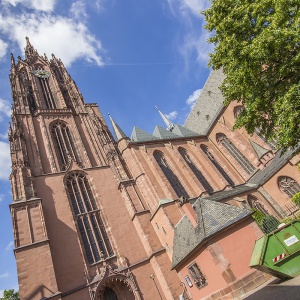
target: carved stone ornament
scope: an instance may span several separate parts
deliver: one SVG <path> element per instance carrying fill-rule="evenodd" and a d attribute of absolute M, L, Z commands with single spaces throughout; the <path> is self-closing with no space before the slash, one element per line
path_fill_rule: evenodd
<path fill-rule="evenodd" d="M 187 145 L 188 144 L 195 146 L 196 146 L 196 142 L 193 140 L 189 140 L 191 141 L 187 141 Z"/>
<path fill-rule="evenodd" d="M 187 203 L 189 199 L 183 196 L 180 197 L 176 200 L 179 202 L 180 206 L 182 206 L 186 203 Z"/>
<path fill-rule="evenodd" d="M 105 264 L 101 270 L 100 274 L 96 275 L 90 285 L 91 294 L 93 300 L 103 300 L 104 292 L 107 287 L 109 288 L 114 287 L 118 288 L 118 286 L 122 287 L 127 289 L 127 291 L 131 292 L 135 300 L 141 300 L 141 297 L 133 276 L 129 268 L 122 269 L 118 269 L 114 268 L 109 264 Z"/>
<path fill-rule="evenodd" d="M 170 142 L 166 143 L 165 142 L 165 146 L 171 149 L 173 149 L 173 144 Z"/>

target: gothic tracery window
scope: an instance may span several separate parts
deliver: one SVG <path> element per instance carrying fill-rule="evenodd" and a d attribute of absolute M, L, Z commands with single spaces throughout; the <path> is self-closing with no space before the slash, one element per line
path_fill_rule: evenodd
<path fill-rule="evenodd" d="M 255 171 L 256 170 L 255 168 L 249 161 L 237 148 L 230 140 L 225 134 L 219 133 L 216 136 L 217 142 L 221 144 L 227 151 L 236 161 L 245 171 L 248 175 L 252 175 Z"/>
<path fill-rule="evenodd" d="M 278 180 L 278 185 L 281 191 L 285 192 L 289 197 L 290 198 L 292 198 L 296 193 L 300 192 L 300 186 L 295 180 L 290 177 L 286 176 L 280 176 Z"/>
<path fill-rule="evenodd" d="M 260 203 L 260 202 L 256 197 L 252 195 L 248 195 L 247 198 L 247 202 L 250 207 L 251 208 L 257 210 L 258 210 L 265 215 L 268 215 L 269 213 L 268 211 L 262 203 Z"/>
<path fill-rule="evenodd" d="M 88 263 L 92 264 L 113 255 L 113 251 L 104 225 L 98 208 L 96 203 L 89 183 L 85 175 L 81 173 L 73 173 L 67 177 L 66 183 L 67 191 L 71 204 L 77 226 L 81 239 Z"/>
<path fill-rule="evenodd" d="M 226 181 L 232 186 L 234 186 L 234 182 L 233 181 L 225 171 L 219 163 L 215 158 L 213 154 L 209 151 L 208 147 L 202 144 L 200 147 L 202 150 L 210 160 L 216 168 L 221 174 Z"/>
<path fill-rule="evenodd" d="M 241 113 L 244 109 L 244 106 L 242 105 L 237 105 L 239 106 L 235 106 L 233 110 L 234 117 L 237 118 Z"/>
<path fill-rule="evenodd" d="M 213 189 L 202 173 L 197 167 L 194 163 L 192 159 L 190 157 L 187 152 L 185 148 L 180 147 L 178 150 L 184 160 L 189 167 L 207 192 L 210 194 L 213 193 Z"/>
<path fill-rule="evenodd" d="M 67 167 L 70 160 L 70 155 L 74 160 L 78 161 L 78 157 L 71 133 L 68 127 L 64 122 L 59 121 L 51 125 L 51 132 L 55 149 L 60 168 L 63 172 Z"/>
<path fill-rule="evenodd" d="M 177 176 L 170 167 L 162 152 L 158 151 L 155 151 L 153 155 L 159 166 L 167 179 L 178 197 L 179 197 L 183 196 L 187 198 L 189 197 L 185 189 L 179 180 Z"/>

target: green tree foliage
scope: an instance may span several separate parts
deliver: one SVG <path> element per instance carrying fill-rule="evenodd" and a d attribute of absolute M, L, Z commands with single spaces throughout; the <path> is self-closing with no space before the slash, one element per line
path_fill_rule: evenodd
<path fill-rule="evenodd" d="M 222 68 L 226 76 L 221 88 L 227 105 L 234 100 L 242 102 L 245 108 L 236 121 L 235 128 L 245 127 L 250 134 L 258 127 L 262 128 L 262 133 L 269 140 L 277 138 L 277 147 L 285 150 L 290 147 L 296 147 L 300 141 L 300 50 L 300 0 L 212 0 L 212 7 L 203 12 L 207 23 L 206 27 L 214 35 L 208 40 L 215 44 L 215 51 L 210 56 L 209 65 L 216 69 Z"/>
<path fill-rule="evenodd" d="M 297 205 L 298 206 L 300 206 L 300 192 L 296 193 L 291 199 L 291 201 Z"/>
<path fill-rule="evenodd" d="M 9 290 L 4 290 L 3 297 L 2 296 L 1 300 L 20 300 L 19 294 L 18 290 L 16 293 L 14 290 L 15 289 L 11 289 Z"/>
<path fill-rule="evenodd" d="M 264 214 L 260 211 L 256 209 L 253 209 L 254 212 L 252 216 L 264 233 L 267 234 L 277 229 L 277 228 L 280 223 L 274 216 L 270 215 L 266 215 Z"/>

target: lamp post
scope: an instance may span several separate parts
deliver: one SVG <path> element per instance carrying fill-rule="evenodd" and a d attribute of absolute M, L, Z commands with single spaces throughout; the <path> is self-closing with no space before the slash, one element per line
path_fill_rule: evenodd
<path fill-rule="evenodd" d="M 163 299 L 160 293 L 156 283 L 155 280 L 155 275 L 154 274 L 150 274 L 150 279 L 152 279 L 154 283 L 156 288 L 161 300 L 163 300 Z"/>

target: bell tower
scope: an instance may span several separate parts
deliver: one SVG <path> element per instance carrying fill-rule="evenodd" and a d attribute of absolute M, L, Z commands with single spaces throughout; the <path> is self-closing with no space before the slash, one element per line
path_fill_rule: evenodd
<path fill-rule="evenodd" d="M 13 100 L 12 109 L 12 122 L 9 128 L 9 134 L 12 168 L 10 178 L 13 196 L 13 202 L 10 206 L 13 221 L 15 250 L 21 299 L 31 300 L 38 299 L 105 299 L 105 294 L 111 290 L 121 299 L 119 295 L 126 295 L 126 299 L 141 299 L 140 289 L 144 289 L 152 300 L 160 296 L 157 288 L 150 288 L 146 282 L 136 283 L 135 278 L 142 277 L 146 274 L 156 274 L 164 282 L 178 280 L 176 273 L 164 279 L 164 273 L 169 273 L 168 269 L 158 267 L 156 256 L 162 261 L 170 262 L 166 253 L 149 221 L 149 213 L 146 202 L 138 188 L 127 167 L 97 104 L 87 104 L 62 62 L 53 55 L 49 60 L 46 55 L 41 56 L 26 37 L 25 59 L 18 57 L 17 62 L 11 54 L 11 65 L 10 80 Z M 167 299 L 171 299 L 172 291 L 167 290 Z"/>

